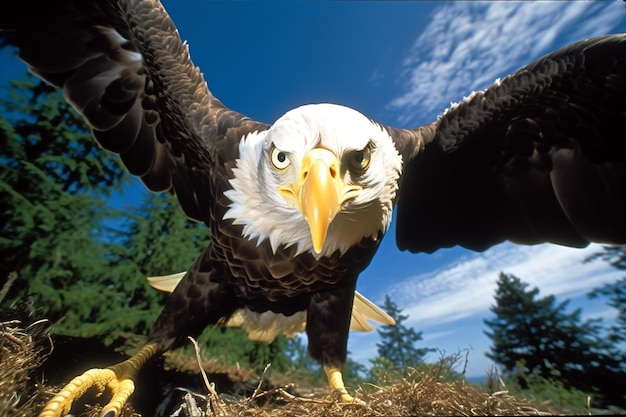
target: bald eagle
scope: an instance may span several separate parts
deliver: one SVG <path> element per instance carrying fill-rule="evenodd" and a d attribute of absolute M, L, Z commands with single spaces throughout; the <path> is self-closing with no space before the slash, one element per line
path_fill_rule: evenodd
<path fill-rule="evenodd" d="M 458 244 L 478 251 L 505 240 L 523 244 L 550 242 L 582 248 L 590 242 L 626 244 L 626 35 L 609 35 L 578 42 L 548 55 L 451 107 L 433 123 L 411 129 L 399 129 L 377 123 L 353 109 L 333 104 L 310 104 L 291 110 L 271 125 L 255 121 L 224 106 L 211 92 L 165 10 L 157 0 L 81 1 L 21 1 L 3 7 L 0 20 L 4 40 L 19 47 L 19 56 L 34 74 L 63 89 L 66 99 L 87 119 L 100 146 L 119 154 L 126 167 L 154 192 L 174 192 L 187 216 L 206 223 L 212 230 L 213 240 L 178 282 L 150 333 L 147 345 L 129 360 L 105 369 L 92 369 L 71 381 L 45 408 L 41 416 L 57 416 L 68 412 L 73 401 L 92 386 L 112 389 L 112 400 L 103 410 L 103 415 L 116 415 L 132 393 L 137 372 L 146 361 L 200 333 L 207 326 L 228 323 L 241 326 L 254 337 L 264 341 L 280 333 L 307 332 L 310 355 L 322 364 L 331 388 L 340 391 L 342 401 L 354 401 L 344 386 L 342 374 L 353 305 L 368 304 L 355 293 L 357 277 L 369 264 L 390 224 L 393 210 L 397 205 L 397 243 L 400 249 L 423 253 Z M 375 306 L 360 318 L 378 318 Z"/>

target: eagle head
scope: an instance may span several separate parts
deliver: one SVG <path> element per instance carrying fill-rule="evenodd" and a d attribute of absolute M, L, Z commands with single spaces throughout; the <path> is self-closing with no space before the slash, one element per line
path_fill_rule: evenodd
<path fill-rule="evenodd" d="M 403 162 L 388 132 L 360 113 L 347 107 L 330 104 L 303 105 L 288 112 L 280 118 L 266 131 L 252 133 L 242 138 L 239 148 L 239 156 L 230 181 L 232 189 L 225 192 L 231 203 L 224 217 L 243 227 L 243 235 L 250 239 L 269 240 L 274 252 L 281 246 L 297 245 L 298 253 L 310 251 L 317 257 L 329 255 L 338 250 L 343 253 L 366 237 L 377 239 L 389 226 Z"/>

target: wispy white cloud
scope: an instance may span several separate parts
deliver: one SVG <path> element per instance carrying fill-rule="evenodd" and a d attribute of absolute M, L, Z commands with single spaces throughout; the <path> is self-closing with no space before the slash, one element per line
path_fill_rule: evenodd
<path fill-rule="evenodd" d="M 415 123 L 419 117 L 431 118 L 439 114 L 453 102 L 457 102 L 474 91 L 484 89 L 496 80 L 527 64 L 558 47 L 589 37 L 612 32 L 624 19 L 622 2 L 559 2 L 453 2 L 437 8 L 433 11 L 430 22 L 416 40 L 404 61 L 400 79 L 405 86 L 402 94 L 391 100 L 389 107 L 398 111 L 398 121 L 403 124 Z"/>
<path fill-rule="evenodd" d="M 497 278 L 500 272 L 510 273 L 519 277 L 533 287 L 539 287 L 542 295 L 554 294 L 562 299 L 583 295 L 591 289 L 604 283 L 616 280 L 622 275 L 603 261 L 582 263 L 588 256 L 601 250 L 600 245 L 591 245 L 584 249 L 576 249 L 547 244 L 534 246 L 518 246 L 507 243 L 495 247 L 486 252 L 470 255 L 428 275 L 410 277 L 402 282 L 393 285 L 386 291 L 409 316 L 408 324 L 425 330 L 431 325 L 439 325 L 474 316 L 486 316 L 493 301 Z"/>

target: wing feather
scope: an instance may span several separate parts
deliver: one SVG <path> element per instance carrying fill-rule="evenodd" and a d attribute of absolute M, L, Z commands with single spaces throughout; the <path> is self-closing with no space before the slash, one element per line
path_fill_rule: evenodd
<path fill-rule="evenodd" d="M 400 248 L 416 252 L 433 252 L 439 248 L 460 245 L 476 250 L 482 250 L 505 240 L 523 244 L 546 242 L 581 247 L 592 241 L 617 244 L 626 243 L 626 121 L 626 34 L 594 38 L 574 44 L 549 54 L 445 112 L 435 124 L 409 131 L 421 134 L 423 142 L 413 158 L 405 165 L 398 204 L 397 243 Z"/>
<path fill-rule="evenodd" d="M 176 193 L 185 212 L 192 218 L 209 222 L 208 205 L 213 204 L 213 198 L 197 196 L 216 196 L 227 183 L 216 174 L 214 181 L 196 180 L 189 181 L 190 177 L 211 177 L 216 166 L 221 149 L 233 148 L 225 142 L 240 140 L 242 136 L 252 131 L 267 129 L 267 125 L 253 121 L 227 108 L 210 92 L 200 71 L 191 61 L 187 45 L 183 43 L 171 19 L 158 1 L 151 0 L 91 2 L 76 0 L 53 2 L 41 0 L 25 0 L 14 4 L 0 15 L 3 42 L 18 46 L 20 57 L 34 74 L 63 89 L 66 98 L 88 121 L 98 142 L 106 149 L 118 153 L 131 173 L 140 177 L 148 188 L 154 191 L 171 191 Z"/>
<path fill-rule="evenodd" d="M 357 291 L 355 291 L 350 329 L 353 331 L 361 331 L 368 332 L 374 330 L 368 320 L 377 322 L 386 325 L 395 325 L 395 320 L 385 312 Z"/>

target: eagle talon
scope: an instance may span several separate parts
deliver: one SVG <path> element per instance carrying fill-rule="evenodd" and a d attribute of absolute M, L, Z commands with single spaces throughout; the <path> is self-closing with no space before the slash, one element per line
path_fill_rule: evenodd
<path fill-rule="evenodd" d="M 108 388 L 111 393 L 111 399 L 103 408 L 100 414 L 101 417 L 118 417 L 122 409 L 134 391 L 135 385 L 133 380 L 139 369 L 158 352 L 157 346 L 153 344 L 148 344 L 135 355 L 125 361 L 113 366 L 103 369 L 96 368 L 88 370 L 81 375 L 74 378 L 56 395 L 47 403 L 38 417 L 58 417 L 65 416 L 70 410 L 74 400 L 81 397 L 86 391 L 93 387 L 97 390 L 98 397 Z"/>
<path fill-rule="evenodd" d="M 100 414 L 101 417 L 115 417 L 119 415 L 122 409 L 134 391 L 135 387 L 133 380 L 129 378 L 116 378 L 109 381 L 108 388 L 112 391 L 112 396 L 108 403 L 103 408 Z"/>
<path fill-rule="evenodd" d="M 355 405 L 366 405 L 366 403 L 362 400 L 354 397 L 350 395 L 347 391 L 343 390 L 343 393 L 340 389 L 340 401 L 342 404 Z"/>
<path fill-rule="evenodd" d="M 56 395 L 48 402 L 38 417 L 58 417 L 66 415 L 70 410 L 74 400 L 80 397 L 88 390 L 93 387 L 97 390 L 97 396 L 101 395 L 107 387 L 112 391 L 112 400 L 103 408 L 103 413 L 113 411 L 113 416 L 119 415 L 120 409 L 134 390 L 134 384 L 132 380 L 128 379 L 119 379 L 114 371 L 109 368 L 103 369 L 94 368 L 87 371 L 81 375 L 74 378 Z"/>
<path fill-rule="evenodd" d="M 331 389 L 340 393 L 340 399 L 341 403 L 356 404 L 361 405 L 365 405 L 365 402 L 359 399 L 352 397 L 347 391 L 344 384 L 342 374 L 339 368 L 330 366 L 324 365 L 324 370 L 327 376 L 328 381 Z"/>

